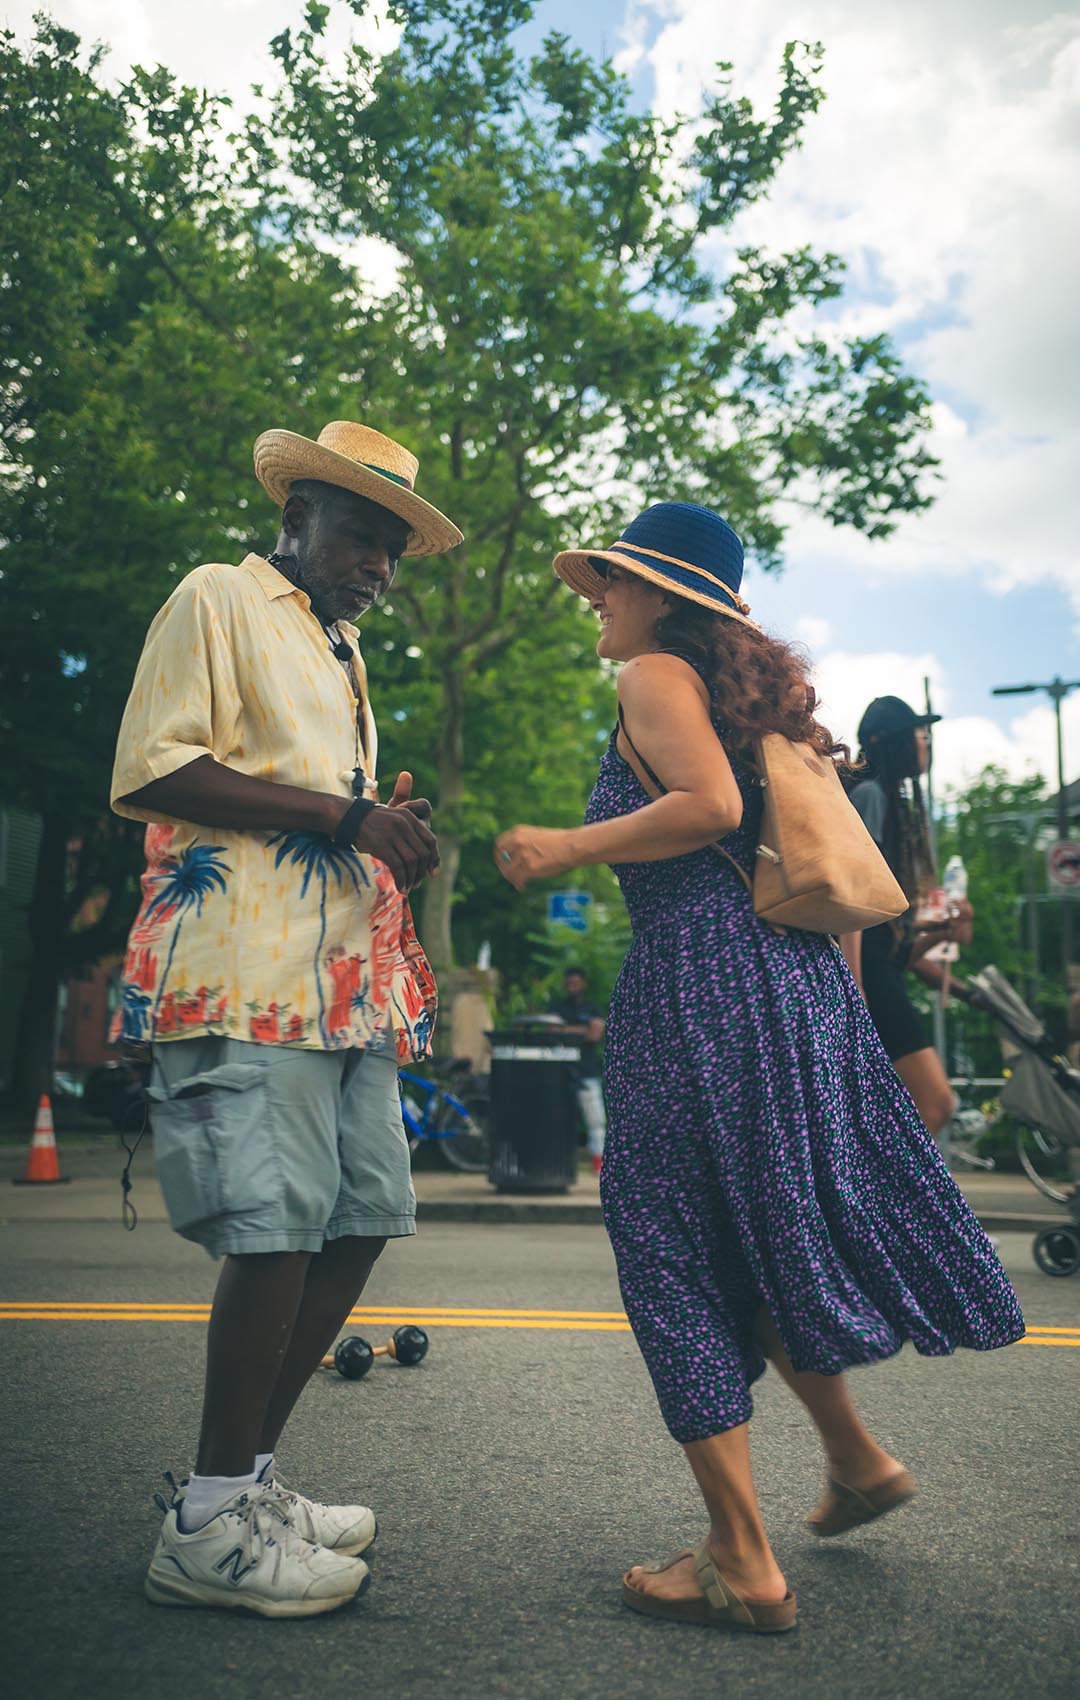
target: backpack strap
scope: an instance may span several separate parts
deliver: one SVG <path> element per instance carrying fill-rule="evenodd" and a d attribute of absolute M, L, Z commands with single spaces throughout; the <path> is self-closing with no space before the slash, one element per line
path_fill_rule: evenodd
<path fill-rule="evenodd" d="M 621 702 L 618 706 L 618 730 L 616 740 L 617 751 L 633 772 L 647 794 L 654 800 L 668 793 L 666 788 L 633 743 L 626 725 Z M 705 847 L 727 860 L 739 875 L 748 891 L 752 893 L 752 881 L 744 869 L 718 841 L 713 841 Z"/>

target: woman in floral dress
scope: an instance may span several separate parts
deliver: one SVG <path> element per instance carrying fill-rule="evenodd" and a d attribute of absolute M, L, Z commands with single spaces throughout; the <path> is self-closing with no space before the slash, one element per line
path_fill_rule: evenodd
<path fill-rule="evenodd" d="M 636 518 L 609 549 L 568 551 L 556 559 L 556 572 L 592 605 L 602 624 L 597 654 L 622 663 L 618 695 L 626 745 L 613 733 L 581 829 L 517 826 L 496 841 L 496 866 L 516 888 L 585 864 L 609 862 L 621 883 L 634 934 L 610 1007 L 605 1054 L 609 1133 L 600 1183 L 626 1309 L 671 1435 L 682 1444 L 706 1504 L 707 1537 L 661 1566 L 634 1566 L 622 1580 L 625 1603 L 648 1614 L 764 1633 L 794 1626 L 796 1601 L 771 1551 L 754 1492 L 748 1441 L 752 1383 L 770 1360 L 813 1417 L 825 1452 L 828 1486 L 809 1526 L 820 1536 L 836 1535 L 906 1503 L 916 1491 L 910 1474 L 873 1439 L 858 1416 L 843 1371 L 892 1356 L 909 1340 L 925 1356 L 1008 1345 L 1024 1332 L 1018 1303 L 991 1245 L 958 1190 L 883 1049 L 840 950 L 828 935 L 761 924 L 737 869 L 705 847 L 717 839 L 747 874 L 753 866 L 761 804 L 751 765 L 754 737 L 775 730 L 831 756 L 842 752 L 816 718 L 804 659 L 754 626 L 740 597 L 742 544 L 719 515 L 688 503 L 658 503 Z M 653 801 L 621 751 L 656 775 L 665 793 Z"/>

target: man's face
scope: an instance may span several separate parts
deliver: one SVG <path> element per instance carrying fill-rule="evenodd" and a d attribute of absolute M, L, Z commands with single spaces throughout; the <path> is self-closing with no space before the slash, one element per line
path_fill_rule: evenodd
<path fill-rule="evenodd" d="M 283 527 L 294 540 L 294 554 L 298 568 L 320 616 L 330 622 L 337 619 L 359 620 L 390 585 L 399 559 L 408 544 L 410 529 L 404 520 L 371 500 L 343 491 L 323 504 L 314 505 L 297 496 L 291 497 L 283 515 Z"/>
<path fill-rule="evenodd" d="M 569 998 L 578 1001 L 583 997 L 586 989 L 586 982 L 584 976 L 577 974 L 569 974 L 565 976 L 564 983 L 566 993 Z"/>

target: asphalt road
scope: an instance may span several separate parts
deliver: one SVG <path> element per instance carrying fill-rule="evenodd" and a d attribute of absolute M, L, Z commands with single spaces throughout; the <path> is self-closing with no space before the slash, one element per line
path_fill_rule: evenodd
<path fill-rule="evenodd" d="M 311 1386 L 280 1456 L 284 1474 L 315 1496 L 361 1498 L 379 1511 L 374 1587 L 358 1605 L 299 1624 L 151 1607 L 140 1591 L 158 1520 L 150 1499 L 162 1470 L 187 1471 L 199 1399 L 203 1325 L 159 1320 L 0 1320 L 5 1362 L 0 1420 L 7 1534 L 5 1670 L 21 1700 L 153 1696 L 155 1700 L 316 1696 L 321 1700 L 469 1700 L 510 1695 L 516 1700 L 670 1700 L 729 1691 L 741 1700 L 1075 1700 L 1080 1688 L 1077 1614 L 1080 1445 L 1080 1346 L 1018 1346 L 987 1356 L 927 1362 L 911 1353 L 854 1377 L 857 1396 L 878 1436 L 918 1474 L 923 1494 L 911 1508 L 840 1542 L 821 1544 L 800 1529 L 821 1482 L 814 1442 L 801 1413 L 771 1374 L 758 1384 L 754 1447 L 762 1502 L 778 1554 L 800 1598 L 800 1629 L 776 1640 L 739 1638 L 636 1618 L 619 1605 L 618 1575 L 629 1562 L 663 1555 L 701 1533 L 701 1513 L 683 1459 L 663 1430 L 631 1335 L 614 1329 L 431 1326 L 431 1355 L 414 1371 L 379 1363 L 362 1385 L 323 1375 Z M 433 1306 L 618 1312 L 613 1266 L 600 1228 L 436 1225 L 386 1253 L 364 1302 L 423 1312 Z M 0 1297 L 7 1300 L 193 1304 L 209 1299 L 214 1266 L 154 1222 L 129 1235 L 106 1223 L 8 1224 L 0 1244 Z M 1033 1269 L 1027 1236 L 1007 1236 L 1002 1249 L 1032 1325 L 1080 1328 L 1080 1278 L 1055 1282 Z"/>

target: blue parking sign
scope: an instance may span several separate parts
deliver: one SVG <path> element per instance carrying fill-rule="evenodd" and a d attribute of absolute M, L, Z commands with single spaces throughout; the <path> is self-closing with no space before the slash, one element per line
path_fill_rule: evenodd
<path fill-rule="evenodd" d="M 588 930 L 588 914 L 592 899 L 589 893 L 571 890 L 549 893 L 547 905 L 547 918 L 550 925 L 564 926 L 576 932 L 583 933 Z"/>

